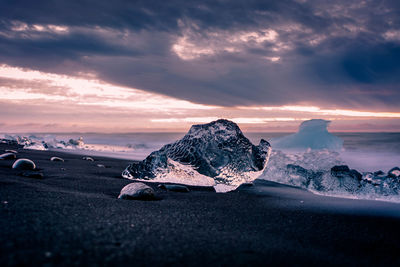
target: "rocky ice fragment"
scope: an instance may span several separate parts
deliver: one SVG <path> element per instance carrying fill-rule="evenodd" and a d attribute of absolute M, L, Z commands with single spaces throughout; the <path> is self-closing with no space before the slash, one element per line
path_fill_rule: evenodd
<path fill-rule="evenodd" d="M 379 176 L 383 176 L 386 174 L 381 170 L 377 170 L 379 171 L 376 171 L 372 174 L 377 177 Z"/>
<path fill-rule="evenodd" d="M 297 165 L 292 164 L 288 164 L 286 168 L 286 175 L 292 179 L 292 183 L 302 187 L 308 187 L 311 181 L 314 181 L 321 177 L 323 173 L 320 171 L 315 171 L 309 170 Z M 293 181 L 294 179 L 298 181 Z"/>
<path fill-rule="evenodd" d="M 389 169 L 388 176 L 388 177 L 395 178 L 400 178 L 400 169 L 399 167 L 396 167 L 392 168 L 390 171 Z"/>
<path fill-rule="evenodd" d="M 1 138 L 0 141 L 0 143 L 11 145 L 12 145 L 14 146 L 19 144 L 18 141 L 14 140 L 10 140 L 5 138 Z"/>
<path fill-rule="evenodd" d="M 228 120 L 221 119 L 207 124 L 197 125 L 193 125 L 187 134 L 182 139 L 171 144 L 167 144 L 159 150 L 151 153 L 147 158 L 140 162 L 130 164 L 121 175 L 126 178 L 161 181 L 195 185 L 203 185 L 207 186 L 211 185 L 222 184 L 236 187 L 243 183 L 252 181 L 258 177 L 264 170 L 267 164 L 271 148 L 269 143 L 262 139 L 258 146 L 253 145 L 243 134 L 239 128 L 235 123 Z"/>
<path fill-rule="evenodd" d="M 333 166 L 331 169 L 331 175 L 338 178 L 344 178 L 349 176 L 350 177 L 355 178 L 358 180 L 362 180 L 362 174 L 357 171 L 358 170 L 351 169 L 346 165 L 341 165 L 337 166 Z"/>
<path fill-rule="evenodd" d="M 84 137 L 80 137 L 80 138 L 76 140 L 75 139 L 71 139 L 67 142 L 71 145 L 78 146 L 78 147 L 82 147 L 84 145 L 83 138 Z"/>
<path fill-rule="evenodd" d="M 33 143 L 29 145 L 25 145 L 24 148 L 24 149 L 37 150 L 41 150 L 43 151 L 48 149 L 47 145 L 43 142 L 39 143 Z"/>
<path fill-rule="evenodd" d="M 134 182 L 136 183 L 131 183 L 122 188 L 122 189 L 119 196 L 117 197 L 120 199 L 127 199 L 146 200 L 151 200 L 155 199 L 155 194 L 154 190 L 150 187 L 142 183 Z"/>
<path fill-rule="evenodd" d="M 24 159 L 20 159 L 16 160 L 12 166 L 12 169 L 28 170 L 32 170 L 36 169 L 36 165 L 35 164 L 32 160 L 26 159 L 22 158 Z"/>
<path fill-rule="evenodd" d="M 350 172 L 350 168 L 346 165 L 340 165 L 336 166 L 333 166 L 331 169 L 331 175 L 340 178 L 344 177 L 344 176 Z"/>
<path fill-rule="evenodd" d="M 263 179 L 301 187 L 309 190 L 315 193 L 333 196 L 348 196 L 352 198 L 372 199 L 387 200 L 400 202 L 400 177 L 395 175 L 400 174 L 400 168 L 396 167 L 392 168 L 387 174 L 382 171 L 360 173 L 356 170 L 350 168 L 338 160 L 334 160 L 335 152 L 323 150 L 323 151 L 312 150 L 301 154 L 286 154 L 281 151 L 273 151 L 270 160 L 268 167 L 261 177 Z"/>

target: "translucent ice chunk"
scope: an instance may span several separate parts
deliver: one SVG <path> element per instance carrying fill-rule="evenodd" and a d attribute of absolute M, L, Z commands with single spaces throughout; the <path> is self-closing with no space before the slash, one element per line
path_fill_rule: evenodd
<path fill-rule="evenodd" d="M 267 164 L 271 148 L 267 141 L 261 140 L 258 146 L 253 145 L 243 134 L 236 124 L 227 120 L 220 120 L 205 124 L 192 126 L 188 133 L 180 140 L 174 143 L 166 145 L 159 150 L 152 153 L 144 160 L 140 162 L 130 164 L 123 173 L 123 177 L 133 179 L 140 179 L 162 181 L 187 184 L 206 185 L 224 184 L 236 187 L 243 183 L 252 181 L 262 174 Z"/>

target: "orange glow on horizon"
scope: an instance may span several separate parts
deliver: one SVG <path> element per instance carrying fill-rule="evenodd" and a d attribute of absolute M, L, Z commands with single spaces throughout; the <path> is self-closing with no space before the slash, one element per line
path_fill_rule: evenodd
<path fill-rule="evenodd" d="M 34 70 L 29 70 L 13 67 L 6 65 L 0 65 L 0 78 L 4 78 L 27 81 L 37 82 L 41 82 L 50 88 L 61 88 L 62 92 L 58 93 L 55 89 L 52 93 L 45 93 L 33 90 L 29 87 L 24 87 L 16 89 L 12 88 L 8 88 L 0 85 L 0 100 L 27 100 L 25 101 L 41 99 L 45 101 L 63 101 L 72 102 L 78 105 L 101 106 L 114 108 L 135 109 L 140 109 L 144 111 L 158 111 L 173 112 L 176 110 L 192 110 L 190 109 L 203 110 L 212 109 L 216 107 L 201 104 L 197 104 L 187 101 L 144 91 L 137 89 L 113 85 L 95 78 L 90 78 L 76 77 L 42 72 Z"/>
<path fill-rule="evenodd" d="M 52 131 L 58 129 L 74 131 L 114 131 L 118 132 L 151 130 L 164 131 L 184 130 L 191 124 L 207 123 L 221 118 L 229 119 L 239 124 L 244 124 L 244 128 L 268 128 L 280 131 L 288 129 L 295 129 L 299 123 L 305 120 L 318 118 L 336 121 L 335 125 L 342 125 L 356 121 L 361 125 L 375 119 L 375 130 L 386 121 L 393 120 L 385 123 L 394 130 L 399 125 L 400 113 L 396 112 L 377 112 L 341 109 L 326 109 L 315 106 L 287 105 L 274 107 L 270 106 L 246 106 L 228 107 L 200 104 L 138 89 L 114 85 L 101 80 L 93 74 L 81 74 L 81 76 L 72 76 L 49 73 L 33 70 L 14 67 L 0 64 L 0 103 L 8 114 L 1 117 L 0 124 L 6 131 L 17 131 L 11 129 L 43 129 L 45 124 Z"/>
<path fill-rule="evenodd" d="M 285 106 L 278 107 L 238 107 L 244 109 L 265 110 L 270 111 L 292 111 L 312 113 L 323 115 L 337 116 L 358 117 L 363 117 L 386 118 L 400 118 L 400 112 L 379 112 L 361 111 L 341 109 L 324 109 L 314 106 Z"/>

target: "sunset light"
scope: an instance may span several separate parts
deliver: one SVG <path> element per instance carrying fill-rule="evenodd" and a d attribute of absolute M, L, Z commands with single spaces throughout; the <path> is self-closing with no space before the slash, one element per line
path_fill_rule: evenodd
<path fill-rule="evenodd" d="M 400 200 L 400 0 L 236 0 L 232 1 L 176 0 L 160 1 L 114 0 L 0 0 L 0 227 L 0 266 L 211 266 L 399 266 Z"/>
<path fill-rule="evenodd" d="M 130 23 L 120 25 L 96 22 L 97 18 L 86 23 L 73 23 L 65 19 L 29 20 L 19 16 L 8 19 L 0 29 L 0 43 L 3 42 L 3 52 L 0 58 L 0 106 L 3 112 L 0 124 L 5 132 L 26 131 L 98 131 L 103 132 L 184 131 L 195 123 L 203 123 L 220 118 L 227 118 L 240 124 L 247 131 L 295 131 L 301 121 L 322 118 L 333 122 L 329 126 L 332 131 L 400 131 L 400 112 L 398 102 L 397 62 L 391 54 L 391 47 L 399 44 L 398 29 L 392 25 L 372 33 L 364 19 L 338 24 L 330 24 L 321 32 L 312 24 L 299 19 L 265 20 L 271 14 L 261 10 L 252 13 L 253 23 L 227 23 L 216 18 L 215 25 L 194 16 L 174 18 L 162 27 L 164 22 L 133 27 Z M 340 4 L 328 12 L 337 19 L 345 15 Z M 359 35 L 372 35 L 362 49 L 352 49 L 360 46 L 357 42 Z M 325 17 L 325 9 L 315 5 L 313 15 Z M 365 8 L 366 3 L 349 7 L 348 12 Z M 346 40 L 340 50 L 334 45 L 338 40 Z M 199 5 L 200 12 L 209 12 L 208 7 Z M 306 1 L 298 1 L 299 8 L 306 5 Z M 146 9 L 145 18 L 153 13 Z"/>
<path fill-rule="evenodd" d="M 193 123 L 203 123 L 223 117 L 230 119 L 240 124 L 261 128 L 275 127 L 280 124 L 289 126 L 289 130 L 294 128 L 287 123 L 296 123 L 313 118 L 324 118 L 335 121 L 337 129 L 341 129 L 340 125 L 353 120 L 358 121 L 378 119 L 400 119 L 400 112 L 380 112 L 340 109 L 326 109 L 315 106 L 286 105 L 280 106 L 263 106 L 259 107 L 247 106 L 228 107 L 224 106 L 199 104 L 139 89 L 115 85 L 101 80 L 93 74 L 87 73 L 80 73 L 76 75 L 65 75 L 15 67 L 3 64 L 0 68 L 0 103 L 6 101 L 20 107 L 23 110 L 32 107 L 29 112 L 33 116 L 37 117 L 37 122 L 28 126 L 34 130 L 39 130 L 44 125 L 58 125 L 60 131 L 71 124 L 62 123 L 52 114 L 42 115 L 45 110 L 56 107 L 57 113 L 63 116 L 69 116 L 71 108 L 83 115 L 78 116 L 74 115 L 75 127 L 79 129 L 86 129 L 90 127 L 109 132 L 111 127 L 118 131 L 153 130 L 162 128 L 167 131 L 176 130 L 181 131 Z M 3 122 L 9 124 L 11 129 L 19 129 L 28 123 L 22 121 L 18 124 L 3 117 Z M 134 123 L 125 129 L 121 129 L 116 125 L 128 120 Z M 88 121 L 88 114 L 93 118 L 99 118 L 100 114 L 110 119 L 99 121 Z M 16 116 L 9 110 L 11 119 Z M 136 125 L 145 123 L 146 127 Z M 143 114 L 138 116 L 133 114 Z"/>

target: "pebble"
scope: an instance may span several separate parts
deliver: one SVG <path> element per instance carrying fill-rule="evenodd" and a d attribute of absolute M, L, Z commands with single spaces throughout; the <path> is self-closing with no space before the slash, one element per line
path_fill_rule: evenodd
<path fill-rule="evenodd" d="M 0 160 L 7 160 L 16 159 L 16 155 L 13 153 L 5 153 L 0 155 Z"/>
<path fill-rule="evenodd" d="M 31 160 L 23 158 L 21 159 L 16 160 L 12 166 L 12 169 L 32 170 L 36 169 L 36 167 L 35 163 Z"/>
<path fill-rule="evenodd" d="M 158 186 L 158 187 L 165 190 L 177 192 L 188 192 L 190 191 L 189 188 L 183 185 L 167 184 L 162 184 Z"/>
<path fill-rule="evenodd" d="M 122 189 L 119 196 L 117 197 L 120 199 L 126 199 L 145 200 L 152 200 L 156 199 L 155 197 L 155 193 L 153 189 L 143 183 L 131 183 L 122 188 Z"/>
<path fill-rule="evenodd" d="M 64 159 L 63 159 L 59 157 L 52 157 L 51 156 L 50 161 L 55 161 L 64 162 Z"/>

